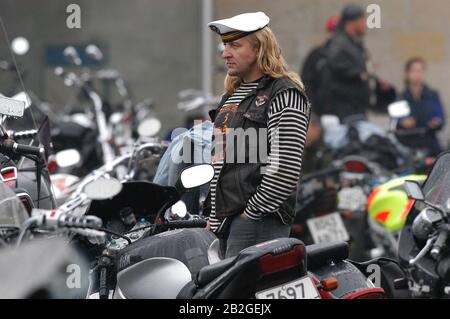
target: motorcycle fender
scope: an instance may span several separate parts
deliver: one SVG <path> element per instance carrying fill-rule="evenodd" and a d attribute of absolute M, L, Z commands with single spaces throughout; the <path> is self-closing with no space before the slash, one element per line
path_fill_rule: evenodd
<path fill-rule="evenodd" d="M 159 258 L 152 258 L 142 261 L 119 272 L 117 276 L 117 283 L 114 295 L 114 299 L 175 299 L 180 291 L 187 283 L 191 281 L 191 274 L 186 265 L 176 259 L 168 258 Z"/>
<path fill-rule="evenodd" d="M 338 287 L 330 292 L 325 292 L 320 290 L 322 298 L 325 294 L 327 298 L 338 299 L 345 299 L 354 296 L 363 294 L 366 291 L 372 291 L 376 288 L 372 282 L 357 268 L 348 261 L 340 261 L 342 262 L 326 264 L 310 273 L 318 282 L 320 282 L 328 278 L 333 277 L 337 279 L 338 283 Z"/>

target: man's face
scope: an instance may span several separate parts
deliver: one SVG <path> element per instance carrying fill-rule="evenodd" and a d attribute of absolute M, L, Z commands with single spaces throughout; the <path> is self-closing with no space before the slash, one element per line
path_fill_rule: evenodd
<path fill-rule="evenodd" d="M 366 16 L 362 16 L 356 20 L 355 21 L 355 29 L 358 36 L 364 36 L 367 32 L 368 29 L 367 26 Z"/>
<path fill-rule="evenodd" d="M 228 68 L 228 75 L 232 76 L 245 77 L 245 75 L 250 74 L 257 66 L 257 55 L 258 51 L 254 44 L 250 40 L 249 35 L 240 39 L 224 44 L 224 50 L 222 56 Z"/>

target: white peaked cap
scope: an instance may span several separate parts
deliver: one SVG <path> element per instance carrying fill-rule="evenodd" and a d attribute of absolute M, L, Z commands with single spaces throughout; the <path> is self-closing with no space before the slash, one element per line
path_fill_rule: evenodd
<path fill-rule="evenodd" d="M 270 18 L 263 12 L 257 12 L 253 13 L 246 13 L 242 14 L 226 19 L 219 20 L 211 22 L 208 25 L 213 31 L 221 35 L 229 33 L 235 33 L 238 35 L 244 36 L 259 30 L 267 26 L 270 22 Z"/>

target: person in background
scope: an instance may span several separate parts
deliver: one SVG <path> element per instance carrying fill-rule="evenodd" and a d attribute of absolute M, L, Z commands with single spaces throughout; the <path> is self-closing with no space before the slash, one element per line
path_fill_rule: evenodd
<path fill-rule="evenodd" d="M 326 146 L 323 137 L 323 131 L 321 125 L 319 116 L 315 113 L 312 112 L 310 118 L 310 124 L 307 133 L 306 141 L 303 160 L 303 170 L 302 168 L 303 175 L 311 174 L 319 170 L 327 168 L 333 160 L 333 156 L 330 150 Z"/>
<path fill-rule="evenodd" d="M 338 16 L 331 16 L 326 23 L 326 39 L 325 43 L 313 49 L 306 58 L 300 73 L 302 81 L 304 82 L 307 95 L 316 114 L 321 115 L 323 114 L 323 108 L 319 98 L 319 91 L 321 84 L 322 74 L 326 61 L 326 52 L 339 21 L 340 17 Z"/>
<path fill-rule="evenodd" d="M 403 143 L 409 146 L 426 148 L 431 156 L 436 156 L 443 151 L 437 136 L 437 132 L 443 128 L 445 124 L 445 116 L 440 98 L 438 92 L 430 88 L 426 83 L 425 77 L 426 69 L 426 61 L 422 58 L 416 57 L 408 60 L 405 66 L 405 80 L 406 88 L 402 95 L 402 99 L 409 103 L 411 110 L 411 115 L 399 121 L 399 128 L 408 130 L 416 128 L 424 128 L 429 129 L 425 138 L 420 140 L 408 141 L 415 144 L 416 145 L 409 145 L 407 140 Z"/>
<path fill-rule="evenodd" d="M 367 110 L 370 104 L 370 98 L 369 75 L 366 63 L 368 59 L 367 53 L 363 44 L 363 39 L 367 31 L 365 12 L 361 7 L 354 5 L 347 5 L 342 11 L 340 21 L 335 33 L 328 46 L 326 54 L 327 56 L 326 63 L 323 73 L 322 84 L 320 89 L 320 93 L 324 109 L 322 113 L 336 115 L 343 122 L 350 117 L 358 116 L 361 119 L 365 119 Z"/>

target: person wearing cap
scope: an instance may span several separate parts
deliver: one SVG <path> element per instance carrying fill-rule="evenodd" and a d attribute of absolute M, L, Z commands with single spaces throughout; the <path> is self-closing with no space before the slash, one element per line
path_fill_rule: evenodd
<path fill-rule="evenodd" d="M 313 49 L 307 56 L 300 72 L 302 80 L 305 84 L 305 89 L 315 113 L 319 116 L 323 114 L 323 109 L 319 97 L 319 92 L 321 84 L 322 74 L 326 61 L 326 54 L 330 41 L 333 36 L 340 18 L 339 16 L 331 16 L 326 23 L 326 38 L 325 43 Z"/>
<path fill-rule="evenodd" d="M 369 77 L 366 64 L 368 59 L 367 53 L 363 44 L 363 38 L 367 31 L 367 24 L 364 10 L 360 7 L 355 5 L 347 5 L 342 11 L 341 18 L 334 36 L 328 45 L 326 64 L 323 74 L 322 85 L 320 89 L 321 100 L 324 104 L 325 114 L 333 114 L 338 116 L 342 122 L 351 117 L 358 117 L 362 119 L 366 119 L 366 112 L 370 103 L 370 96 Z"/>
<path fill-rule="evenodd" d="M 214 123 L 212 153 L 212 163 L 216 172 L 210 184 L 210 191 L 205 203 L 204 212 L 209 211 L 210 215 L 208 227 L 219 236 L 222 255 L 227 258 L 236 255 L 242 250 L 250 246 L 277 238 L 289 237 L 291 225 L 295 215 L 295 197 L 297 184 L 301 171 L 303 150 L 309 123 L 310 105 L 304 91 L 304 87 L 297 74 L 288 70 L 275 36 L 268 26 L 270 18 L 262 12 L 243 14 L 209 23 L 209 27 L 219 35 L 224 44 L 223 58 L 228 69 L 224 84 L 225 91 L 219 106 L 209 114 Z"/>

